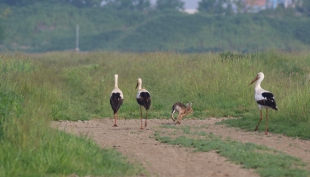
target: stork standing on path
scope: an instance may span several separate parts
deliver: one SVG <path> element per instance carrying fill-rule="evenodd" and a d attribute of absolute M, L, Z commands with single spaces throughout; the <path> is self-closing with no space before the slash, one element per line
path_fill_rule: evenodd
<path fill-rule="evenodd" d="M 250 85 L 256 81 L 255 86 L 255 92 L 254 97 L 257 103 L 260 110 L 260 119 L 254 131 L 255 131 L 258 129 L 259 125 L 262 120 L 262 108 L 266 108 L 266 122 L 265 135 L 269 134 L 268 133 L 268 108 L 275 109 L 273 110 L 278 110 L 275 99 L 274 100 L 274 95 L 270 92 L 266 90 L 262 89 L 260 85 L 264 78 L 264 74 L 261 72 L 259 72 L 252 82 L 251 81 Z"/>
<path fill-rule="evenodd" d="M 118 75 L 116 74 L 114 75 L 115 79 L 115 86 L 110 96 L 110 103 L 111 107 L 114 112 L 114 123 L 113 127 L 117 127 L 118 111 L 123 102 L 123 98 L 124 99 L 122 91 L 118 88 Z"/>
<path fill-rule="evenodd" d="M 148 109 L 150 108 L 151 102 L 151 98 L 150 94 L 146 89 L 142 89 L 142 79 L 140 78 L 139 77 L 137 81 L 136 90 L 138 87 L 138 93 L 137 91 L 136 99 L 138 103 L 140 106 L 140 110 L 141 124 L 141 128 L 139 129 L 143 129 L 142 122 L 142 105 L 146 110 L 146 116 L 145 123 L 145 127 L 147 127 L 147 123 Z"/>

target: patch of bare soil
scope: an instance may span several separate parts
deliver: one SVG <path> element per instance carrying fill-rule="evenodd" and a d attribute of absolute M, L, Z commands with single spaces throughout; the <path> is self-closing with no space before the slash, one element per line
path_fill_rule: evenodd
<path fill-rule="evenodd" d="M 140 120 L 118 120 L 119 127 L 112 127 L 113 123 L 113 119 L 103 118 L 105 119 L 95 119 L 88 121 L 69 122 L 69 121 L 52 122 L 52 127 L 77 135 L 86 135 L 94 139 L 101 147 L 115 148 L 128 158 L 132 162 L 140 162 L 150 174 L 148 176 L 172 177 L 203 176 L 205 177 L 210 176 L 214 177 L 218 176 L 233 177 L 253 177 L 260 176 L 252 170 L 245 169 L 240 166 L 227 161 L 227 159 L 214 152 L 194 152 L 190 149 L 177 146 L 174 146 L 160 143 L 153 138 L 156 128 L 165 124 L 171 124 L 172 120 L 152 119 L 148 120 L 148 128 L 144 130 L 140 130 Z M 264 135 L 264 132 L 246 132 L 236 128 L 232 128 L 221 125 L 216 125 L 215 123 L 224 119 L 211 118 L 204 120 L 183 120 L 181 125 L 175 125 L 180 126 L 203 127 L 204 131 L 212 133 L 223 137 L 242 142 L 249 142 L 257 144 L 265 145 L 269 147 L 277 149 L 290 155 L 300 158 L 305 162 L 310 162 L 310 141 L 306 141 L 273 134 Z M 309 164 L 306 169 L 310 169 Z"/>

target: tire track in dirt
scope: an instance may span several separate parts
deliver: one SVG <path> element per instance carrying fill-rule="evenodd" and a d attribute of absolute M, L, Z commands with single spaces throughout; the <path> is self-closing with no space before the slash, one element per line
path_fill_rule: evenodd
<path fill-rule="evenodd" d="M 245 169 L 238 165 L 231 163 L 225 158 L 214 152 L 192 152 L 192 149 L 175 146 L 159 143 L 153 138 L 156 128 L 165 124 L 171 124 L 172 120 L 160 119 L 152 119 L 148 120 L 148 130 L 139 130 L 140 120 L 119 120 L 119 127 L 112 127 L 113 123 L 112 119 L 105 118 L 101 119 L 95 119 L 88 121 L 78 121 L 74 122 L 66 121 L 52 122 L 52 127 L 77 135 L 86 135 L 92 138 L 103 148 L 115 148 L 128 158 L 131 162 L 137 162 L 142 164 L 150 174 L 141 175 L 168 177 L 176 176 L 180 177 L 191 176 L 206 176 L 253 177 L 260 176 L 252 170 Z M 268 136 L 264 136 L 264 132 L 246 132 L 238 129 L 214 124 L 224 119 L 213 118 L 209 118 L 204 120 L 192 120 L 186 119 L 182 121 L 182 125 L 194 127 L 196 126 L 203 127 L 203 131 L 219 135 L 223 137 L 242 142 L 250 142 L 263 145 L 280 150 L 290 155 L 301 158 L 305 162 L 310 162 L 310 151 L 309 153 L 310 142 L 278 135 L 269 134 Z M 307 168 L 310 169 L 308 164 Z"/>

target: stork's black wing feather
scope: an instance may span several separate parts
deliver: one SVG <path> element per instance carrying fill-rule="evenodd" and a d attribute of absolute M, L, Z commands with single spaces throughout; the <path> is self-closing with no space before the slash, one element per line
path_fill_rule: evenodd
<path fill-rule="evenodd" d="M 264 106 L 267 106 L 273 109 L 277 110 L 276 102 L 272 93 L 268 92 L 264 92 L 263 94 L 262 92 L 262 96 L 265 98 L 262 100 L 258 100 L 257 103 Z"/>
<path fill-rule="evenodd" d="M 151 104 L 151 97 L 149 93 L 150 92 L 141 92 L 140 94 L 140 98 L 137 99 L 137 101 L 138 103 L 146 108 L 146 110 L 148 110 Z"/>
<path fill-rule="evenodd" d="M 262 92 L 262 96 L 266 98 L 274 98 L 274 95 L 272 93 L 268 92 L 264 92 L 263 94 Z"/>
<path fill-rule="evenodd" d="M 123 99 L 121 98 L 120 93 L 112 93 L 111 97 L 110 98 L 110 103 L 112 110 L 113 108 L 114 114 L 118 111 L 118 110 L 122 104 L 123 103 Z"/>

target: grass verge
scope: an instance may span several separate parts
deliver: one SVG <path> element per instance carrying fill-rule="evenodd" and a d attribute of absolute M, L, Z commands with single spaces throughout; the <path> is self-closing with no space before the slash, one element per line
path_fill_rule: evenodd
<path fill-rule="evenodd" d="M 259 175 L 263 177 L 274 176 L 303 176 L 305 177 L 310 175 L 309 171 L 302 169 L 306 165 L 301 160 L 295 157 L 290 156 L 284 153 L 274 149 L 264 146 L 251 143 L 243 143 L 235 141 L 228 139 L 223 140 L 222 138 L 211 133 L 207 133 L 199 130 L 199 129 L 192 130 L 190 126 L 178 127 L 168 125 L 163 127 L 155 133 L 155 139 L 163 143 L 167 143 L 173 145 L 177 145 L 190 148 L 193 148 L 197 151 L 207 152 L 211 151 L 215 151 L 222 156 L 226 157 L 230 161 L 234 163 L 238 164 L 245 168 L 250 169 L 254 169 Z M 167 134 L 165 130 L 163 130 L 169 128 L 175 131 L 171 131 Z"/>

